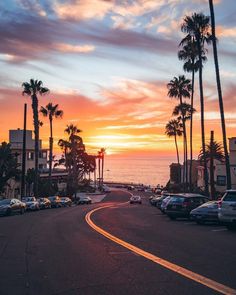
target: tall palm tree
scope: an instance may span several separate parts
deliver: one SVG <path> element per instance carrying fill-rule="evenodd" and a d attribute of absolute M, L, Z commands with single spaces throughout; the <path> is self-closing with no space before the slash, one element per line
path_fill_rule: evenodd
<path fill-rule="evenodd" d="M 214 174 L 214 168 L 215 170 L 214 164 L 214 160 L 218 160 L 218 161 L 222 162 L 225 160 L 225 156 L 224 154 L 222 145 L 214 140 L 214 136 L 213 131 L 211 131 L 211 135 L 210 144 L 209 142 L 206 146 L 205 156 L 207 160 L 207 162 L 210 162 L 210 179 L 211 195 L 211 199 L 215 199 L 216 197 L 215 185 Z M 199 155 L 199 159 L 202 160 L 204 159 L 204 155 L 202 150 L 201 150 Z"/>
<path fill-rule="evenodd" d="M 33 119 L 34 128 L 35 140 L 35 172 L 34 193 L 37 198 L 38 196 L 38 175 L 39 177 L 38 169 L 39 149 L 39 128 L 38 107 L 38 96 L 36 95 L 43 95 L 49 92 L 49 88 L 43 87 L 43 85 L 42 81 L 38 80 L 30 79 L 30 83 L 26 82 L 22 83 L 23 90 L 22 95 L 26 95 L 30 96 L 32 101 Z"/>
<path fill-rule="evenodd" d="M 182 32 L 187 33 L 186 37 L 181 41 L 182 44 L 186 44 L 190 42 L 190 40 L 194 40 L 196 42 L 197 46 L 199 65 L 199 86 L 200 94 L 201 116 L 201 130 L 203 156 L 205 153 L 205 139 L 204 116 L 204 95 L 203 91 L 202 70 L 203 64 L 202 55 L 202 51 L 204 51 L 204 46 L 206 42 L 210 44 L 211 40 L 209 30 L 210 26 L 209 17 L 201 13 L 195 13 L 190 16 L 186 16 L 181 27 Z M 204 160 L 204 171 L 205 193 L 207 195 L 209 195 L 208 179 L 207 164 L 206 157 Z"/>
<path fill-rule="evenodd" d="M 179 99 L 181 106 L 183 102 L 183 98 L 190 98 L 191 84 L 190 80 L 186 79 L 184 75 L 182 75 L 177 78 L 178 77 L 174 77 L 167 85 L 168 91 L 168 96 L 172 98 L 173 97 Z M 187 181 L 187 174 L 188 176 L 187 167 L 187 159 L 188 155 L 187 150 L 186 131 L 185 120 L 183 120 L 183 140 L 184 160 L 184 164 L 185 162 L 184 169 L 184 183 L 188 182 Z M 182 116 L 183 118 L 183 113 Z"/>
<path fill-rule="evenodd" d="M 223 96 L 222 95 L 221 85 L 219 67 L 217 50 L 217 46 L 216 42 L 217 40 L 215 32 L 215 21 L 214 10 L 213 1 L 209 0 L 210 13 L 211 17 L 211 31 L 212 39 L 213 51 L 215 67 L 218 95 L 221 120 L 222 131 L 223 143 L 225 158 L 226 171 L 227 185 L 227 189 L 231 189 L 231 179 L 230 166 L 228 150 L 227 145 L 227 141 L 226 130 L 224 112 Z"/>
<path fill-rule="evenodd" d="M 186 126 L 186 122 L 191 119 L 192 114 L 196 112 L 197 111 L 193 108 L 192 108 L 191 104 L 189 104 L 185 102 L 181 103 L 183 104 L 178 104 L 174 109 L 172 115 L 174 116 L 178 116 L 177 119 L 180 123 L 181 126 Z M 185 135 L 184 133 L 184 139 L 186 147 L 186 151 L 188 146 L 187 143 L 187 131 Z M 186 168 L 185 173 L 186 171 L 186 182 L 188 183 L 189 178 L 188 169 Z M 185 164 L 188 168 L 188 158 L 186 157 L 185 161 L 187 162 Z"/>
<path fill-rule="evenodd" d="M 63 114 L 63 111 L 59 109 L 59 108 L 58 104 L 54 105 L 52 103 L 48 103 L 44 108 L 42 105 L 40 111 L 44 117 L 48 117 L 49 119 L 50 125 L 50 129 L 49 148 L 49 185 L 51 188 L 51 178 L 52 170 L 53 152 L 53 130 L 52 126 L 53 118 L 62 118 Z"/>
<path fill-rule="evenodd" d="M 166 124 L 165 129 L 165 134 L 170 137 L 174 137 L 176 150 L 177 157 L 177 161 L 179 165 L 180 164 L 179 159 L 179 154 L 177 140 L 177 136 L 181 137 L 183 132 L 178 119 L 172 119 Z"/>
<path fill-rule="evenodd" d="M 181 50 L 178 53 L 178 57 L 179 59 L 184 61 L 183 69 L 187 72 L 191 72 L 192 73 L 192 77 L 191 82 L 192 82 L 191 99 L 191 107 L 193 110 L 194 100 L 194 91 L 195 77 L 195 73 L 198 71 L 199 67 L 198 53 L 196 41 L 193 39 L 186 44 L 184 46 L 181 42 L 179 46 L 183 46 Z M 189 176 L 190 192 L 192 189 L 192 171 L 193 149 L 193 113 L 191 113 L 190 124 L 190 140 L 189 138 L 190 146 L 190 169 Z M 205 52 L 203 50 L 202 55 L 202 61 L 205 62 L 206 60 Z"/>

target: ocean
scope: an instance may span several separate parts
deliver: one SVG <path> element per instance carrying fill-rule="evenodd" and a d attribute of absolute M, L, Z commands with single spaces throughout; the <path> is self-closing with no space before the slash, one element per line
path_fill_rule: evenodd
<path fill-rule="evenodd" d="M 169 179 L 170 172 L 169 171 L 169 166 L 171 163 L 176 161 L 176 157 L 172 156 L 168 157 L 154 156 L 141 156 L 143 157 L 133 156 L 127 157 L 115 156 L 109 155 L 111 156 L 105 156 L 104 165 L 104 181 L 121 182 L 126 182 L 155 186 L 159 184 L 165 186 Z"/>

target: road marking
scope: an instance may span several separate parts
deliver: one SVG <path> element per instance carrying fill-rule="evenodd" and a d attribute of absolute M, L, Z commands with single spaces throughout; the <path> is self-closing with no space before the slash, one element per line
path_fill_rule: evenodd
<path fill-rule="evenodd" d="M 185 277 L 190 279 L 218 292 L 227 295 L 236 295 L 236 290 L 203 276 L 199 274 L 193 272 L 176 264 L 170 262 L 152 254 L 141 249 L 116 237 L 95 224 L 91 219 L 91 215 L 96 211 L 110 207 L 112 205 L 106 205 L 92 210 L 86 214 L 85 219 L 89 226 L 102 235 L 114 242 L 130 250 L 135 253 L 164 267 Z"/>

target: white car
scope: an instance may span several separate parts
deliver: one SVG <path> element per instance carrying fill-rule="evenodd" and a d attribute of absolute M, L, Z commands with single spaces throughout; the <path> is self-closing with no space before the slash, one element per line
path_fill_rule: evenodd
<path fill-rule="evenodd" d="M 225 224 L 230 229 L 236 228 L 236 190 L 227 190 L 223 197 L 222 198 L 218 203 L 218 215 L 219 221 Z"/>
<path fill-rule="evenodd" d="M 26 210 L 30 210 L 32 211 L 41 209 L 40 208 L 39 203 L 36 199 L 35 197 L 26 197 L 22 199 L 22 203 L 23 201 L 26 205 Z"/>
<path fill-rule="evenodd" d="M 139 203 L 137 204 L 142 204 L 142 200 L 140 196 L 138 195 L 132 195 L 130 198 L 130 202 L 129 200 L 130 204 Z"/>

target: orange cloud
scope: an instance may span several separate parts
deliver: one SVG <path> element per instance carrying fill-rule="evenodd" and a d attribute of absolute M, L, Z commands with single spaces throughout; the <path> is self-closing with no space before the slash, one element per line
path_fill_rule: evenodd
<path fill-rule="evenodd" d="M 60 51 L 62 52 L 71 53 L 87 53 L 91 52 L 95 50 L 95 46 L 91 45 L 74 45 L 63 43 L 57 43 L 59 44 L 55 44 L 55 48 Z"/>

